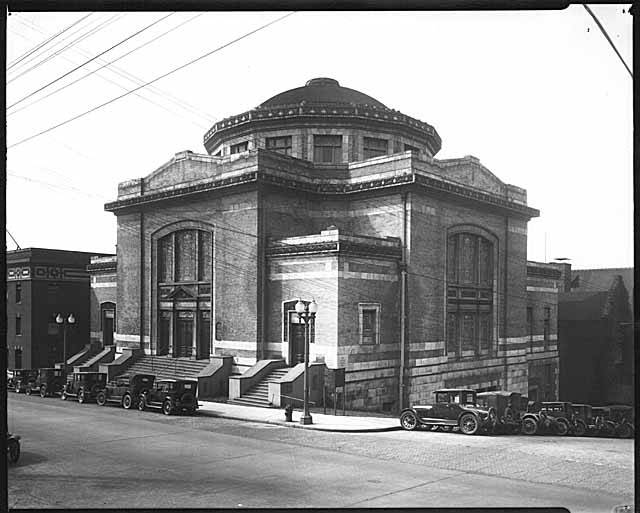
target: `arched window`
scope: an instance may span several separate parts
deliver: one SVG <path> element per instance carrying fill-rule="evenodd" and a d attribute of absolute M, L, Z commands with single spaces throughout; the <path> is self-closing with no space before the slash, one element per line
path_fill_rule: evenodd
<path fill-rule="evenodd" d="M 157 249 L 158 322 L 156 354 L 171 354 L 179 357 L 196 355 L 197 358 L 209 358 L 211 349 L 211 305 L 212 283 L 212 234 L 208 231 L 196 229 L 183 229 L 171 233 L 159 239 Z"/>
<path fill-rule="evenodd" d="M 447 302 L 446 340 L 447 355 L 468 356 L 490 353 L 492 344 L 493 318 L 494 245 L 490 240 L 473 233 L 462 232 L 449 235 L 447 243 Z"/>

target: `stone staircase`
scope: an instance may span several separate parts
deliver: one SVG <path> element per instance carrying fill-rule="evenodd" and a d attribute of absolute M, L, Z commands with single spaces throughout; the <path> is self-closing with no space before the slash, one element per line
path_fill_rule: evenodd
<path fill-rule="evenodd" d="M 268 383 L 280 380 L 291 369 L 284 367 L 273 371 L 262 380 L 249 389 L 247 392 L 240 397 L 229 401 L 229 403 L 268 408 L 272 407 L 268 397 Z"/>
<path fill-rule="evenodd" d="M 77 366 L 81 366 L 88 361 L 93 358 L 102 351 L 102 347 L 95 345 L 86 345 L 81 351 L 67 358 L 67 367 L 70 372 L 73 372 L 73 368 Z M 62 368 L 64 363 L 65 362 L 59 362 L 54 365 L 55 368 Z"/>
<path fill-rule="evenodd" d="M 138 358 L 129 366 L 125 369 L 120 371 L 119 374 L 150 374 L 155 375 L 156 379 L 165 379 L 169 378 L 178 379 L 197 379 L 198 374 L 209 365 L 209 359 L 195 360 L 188 358 L 175 358 L 166 355 L 162 356 L 144 355 Z"/>

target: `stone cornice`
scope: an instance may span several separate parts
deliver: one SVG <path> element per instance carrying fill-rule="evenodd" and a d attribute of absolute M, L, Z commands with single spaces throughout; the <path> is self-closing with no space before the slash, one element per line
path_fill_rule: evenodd
<path fill-rule="evenodd" d="M 259 108 L 226 118 L 214 124 L 211 129 L 207 131 L 203 138 L 205 147 L 210 151 L 217 143 L 216 139 L 239 130 L 246 130 L 253 124 L 277 120 L 283 121 L 300 119 L 321 120 L 334 124 L 338 117 L 343 123 L 350 120 L 369 123 L 374 122 L 398 126 L 418 133 L 427 139 L 430 148 L 434 154 L 440 150 L 441 144 L 441 138 L 433 127 L 427 123 L 418 120 L 394 110 L 372 106 L 360 105 L 314 104 L 310 105 L 296 105 Z"/>
<path fill-rule="evenodd" d="M 130 208 L 134 208 L 171 199 L 187 197 L 245 184 L 263 184 L 292 189 L 322 196 L 335 196 L 357 194 L 363 192 L 402 186 L 414 185 L 420 188 L 476 202 L 506 211 L 513 214 L 529 218 L 539 216 L 538 210 L 514 201 L 436 176 L 431 176 L 419 171 L 413 172 L 409 169 L 402 173 L 391 171 L 377 174 L 375 178 L 369 180 L 361 178 L 330 179 L 301 175 L 297 176 L 289 172 L 280 172 L 266 165 L 259 165 L 259 170 L 185 186 L 131 196 L 105 204 L 105 210 L 115 212 Z M 305 168 L 313 169 L 313 164 L 305 161 Z M 278 158 L 272 155 L 269 159 Z"/>

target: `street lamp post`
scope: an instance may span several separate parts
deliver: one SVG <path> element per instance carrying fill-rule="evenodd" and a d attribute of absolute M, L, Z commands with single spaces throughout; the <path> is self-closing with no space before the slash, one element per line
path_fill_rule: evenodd
<path fill-rule="evenodd" d="M 74 325 L 76 321 L 74 316 L 71 312 L 66 320 L 59 312 L 55 319 L 56 323 L 63 328 L 63 372 L 66 376 L 67 356 L 67 327 Z"/>
<path fill-rule="evenodd" d="M 312 418 L 309 412 L 309 374 L 308 370 L 309 362 L 310 324 L 314 321 L 318 307 L 314 299 L 306 305 L 300 298 L 294 307 L 299 318 L 305 325 L 305 346 L 304 369 L 304 381 L 303 404 L 303 415 L 299 422 L 304 425 L 312 424 Z"/>

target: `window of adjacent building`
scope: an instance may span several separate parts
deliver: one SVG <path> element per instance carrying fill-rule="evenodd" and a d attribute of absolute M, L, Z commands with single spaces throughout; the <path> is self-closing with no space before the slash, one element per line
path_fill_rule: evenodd
<path fill-rule="evenodd" d="M 267 149 L 281 153 L 285 155 L 291 155 L 292 151 L 292 136 L 282 136 L 280 137 L 266 137 L 266 147 Z"/>
<path fill-rule="evenodd" d="M 385 139 L 374 138 L 368 137 L 364 137 L 363 144 L 363 155 L 365 160 L 370 158 L 387 155 L 388 145 L 388 141 Z"/>
<path fill-rule="evenodd" d="M 550 329 L 551 315 L 551 311 L 550 307 L 545 307 L 544 312 L 544 337 L 545 347 L 546 347 L 550 337 Z"/>
<path fill-rule="evenodd" d="M 411 151 L 417 153 L 419 153 L 419 148 L 416 147 L 408 144 L 404 144 L 404 151 Z"/>
<path fill-rule="evenodd" d="M 21 283 L 16 283 L 15 286 L 15 301 L 16 303 L 20 303 L 22 298 L 21 291 Z"/>
<path fill-rule="evenodd" d="M 14 354 L 14 368 L 17 369 L 21 369 L 22 367 L 22 352 L 23 352 L 21 347 L 15 347 Z"/>
<path fill-rule="evenodd" d="M 241 153 L 247 151 L 248 151 L 248 141 L 243 141 L 245 142 L 238 143 L 230 146 L 230 153 L 233 154 Z"/>
<path fill-rule="evenodd" d="M 380 304 L 369 304 L 365 303 L 359 305 L 360 344 L 379 344 L 379 331 Z"/>
<path fill-rule="evenodd" d="M 469 233 L 457 233 L 449 236 L 447 246 L 447 303 L 446 326 L 446 343 L 447 355 L 464 356 L 489 354 L 492 350 L 493 332 L 493 277 L 494 269 L 493 244 L 484 237 Z"/>
<path fill-rule="evenodd" d="M 533 337 L 534 333 L 533 320 L 533 307 L 527 307 L 526 311 L 526 315 L 527 331 L 529 339 L 530 345 L 530 350 L 533 351 Z"/>
<path fill-rule="evenodd" d="M 15 334 L 18 335 L 22 335 L 22 325 L 21 318 L 20 316 L 16 316 L 15 321 Z"/>
<path fill-rule="evenodd" d="M 314 162 L 323 163 L 337 163 L 342 162 L 342 135 L 314 135 Z"/>

